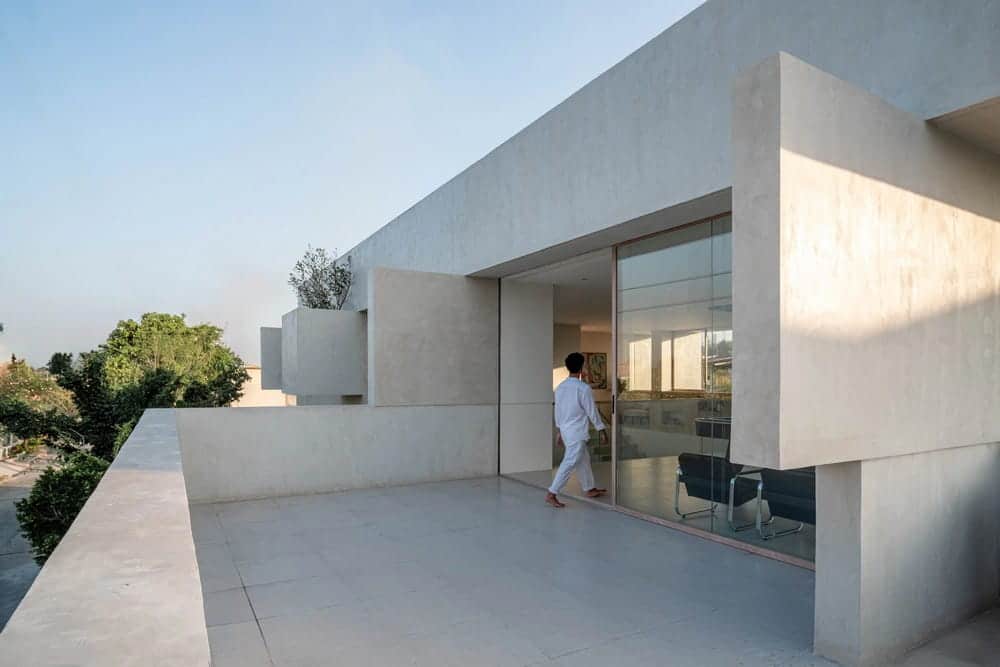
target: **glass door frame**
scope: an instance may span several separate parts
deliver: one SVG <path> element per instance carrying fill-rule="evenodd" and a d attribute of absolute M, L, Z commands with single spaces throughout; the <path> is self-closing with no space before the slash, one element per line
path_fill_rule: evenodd
<path fill-rule="evenodd" d="M 681 531 L 743 551 L 786 563 L 809 570 L 815 570 L 815 563 L 778 551 L 691 526 L 627 507 L 619 503 L 618 483 L 619 455 L 619 324 L 618 310 L 619 294 L 618 285 L 619 251 L 623 247 L 648 238 L 673 233 L 689 227 L 714 221 L 733 214 L 730 210 L 620 242 L 611 246 L 611 287 L 612 291 L 611 306 L 611 344 L 609 376 L 612 380 L 611 433 L 611 456 L 610 509 L 675 530 Z"/>
<path fill-rule="evenodd" d="M 611 290 L 612 294 L 611 303 L 611 335 L 609 371 L 608 376 L 612 384 L 611 391 L 611 421 L 610 427 L 611 456 L 610 505 L 615 508 L 619 508 L 618 499 L 618 388 L 618 256 L 619 247 L 623 244 L 615 244 L 611 250 Z"/>
<path fill-rule="evenodd" d="M 703 218 L 683 223 L 669 228 L 646 234 L 614 244 L 611 249 L 611 348 L 609 377 L 612 381 L 611 431 L 611 462 L 610 505 L 615 509 L 667 526 L 687 532 L 695 531 L 700 534 L 713 535 L 709 532 L 690 528 L 677 523 L 625 507 L 618 503 L 618 404 L 619 398 L 618 363 L 618 266 L 619 248 L 649 238 L 679 231 L 685 228 L 733 215 L 731 210 Z M 734 545 L 741 544 L 733 541 Z"/>

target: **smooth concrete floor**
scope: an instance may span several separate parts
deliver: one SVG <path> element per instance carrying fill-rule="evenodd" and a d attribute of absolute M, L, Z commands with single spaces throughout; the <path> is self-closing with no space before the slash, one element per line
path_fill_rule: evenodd
<path fill-rule="evenodd" d="M 4 627 L 18 605 L 32 584 L 40 569 L 33 559 L 30 546 L 20 533 L 20 529 L 16 517 L 15 502 L 29 495 L 32 487 L 40 473 L 32 471 L 0 482 L 0 631 Z"/>
<path fill-rule="evenodd" d="M 539 490 L 511 480 L 491 478 L 322 495 L 192 506 L 192 519 L 203 586 L 209 638 L 215 667 L 265 665 L 570 665 L 574 667 L 621 665 L 829 665 L 811 654 L 814 576 L 811 572 L 573 500 L 561 511 L 544 506 Z"/>
<path fill-rule="evenodd" d="M 673 521 L 680 521 L 674 510 L 674 489 L 676 482 L 677 456 L 625 460 L 619 462 L 620 487 L 617 501 L 619 505 L 648 515 Z M 718 505 L 714 515 L 705 514 L 691 517 L 682 522 L 686 525 L 753 545 L 761 548 L 786 554 L 811 562 L 815 560 L 815 526 L 805 525 L 801 532 L 766 540 L 762 539 L 753 528 L 734 532 L 729 526 L 726 515 L 728 509 L 726 505 Z M 507 476 L 537 486 L 549 486 L 555 469 L 546 469 L 512 474 Z M 599 487 L 610 488 L 612 480 L 610 463 L 592 463 L 594 475 Z M 734 521 L 740 525 L 752 523 L 755 518 L 755 501 L 751 501 L 734 511 Z M 688 512 L 709 506 L 706 501 L 688 497 L 682 484 L 680 496 L 681 512 Z M 580 488 L 574 475 L 564 491 L 567 495 L 581 497 Z M 772 527 L 781 530 L 796 527 L 795 523 L 778 517 Z"/>

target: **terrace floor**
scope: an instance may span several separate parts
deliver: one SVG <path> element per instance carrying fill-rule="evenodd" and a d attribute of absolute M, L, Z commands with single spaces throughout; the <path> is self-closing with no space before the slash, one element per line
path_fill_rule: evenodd
<path fill-rule="evenodd" d="M 831 665 L 811 653 L 814 573 L 580 502 L 559 511 L 543 506 L 540 491 L 514 481 L 495 478 L 191 507 L 213 664 L 217 667 L 268 665 L 573 665 Z"/>

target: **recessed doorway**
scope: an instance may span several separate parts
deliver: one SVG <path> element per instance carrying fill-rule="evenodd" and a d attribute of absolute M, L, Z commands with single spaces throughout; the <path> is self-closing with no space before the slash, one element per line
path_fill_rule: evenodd
<path fill-rule="evenodd" d="M 501 438 L 501 464 L 503 468 L 505 448 L 509 457 L 518 455 L 510 450 L 531 448 L 533 456 L 521 457 L 524 463 L 504 472 L 511 477 L 538 486 L 548 486 L 563 456 L 563 448 L 558 446 L 552 415 L 552 390 L 569 375 L 564 366 L 565 357 L 573 351 L 585 354 L 584 380 L 591 384 L 600 414 L 610 430 L 612 423 L 612 286 L 613 256 L 609 248 L 505 278 L 502 285 L 502 317 L 501 336 L 516 336 L 535 351 L 510 350 L 511 355 L 525 354 L 543 361 L 547 377 L 536 376 L 535 383 L 545 382 L 544 391 L 547 404 L 545 429 L 539 428 L 526 435 L 528 440 L 515 444 Z M 611 489 L 612 481 L 612 443 L 601 444 L 595 432 L 588 446 L 597 486 Z M 518 322 L 525 300 L 545 301 L 546 296 L 551 299 L 551 309 L 538 308 L 539 321 L 532 323 Z M 520 392 L 502 379 L 505 367 L 518 364 L 505 362 L 501 357 L 501 385 L 509 389 L 502 398 L 501 411 L 510 412 L 517 403 Z M 564 492 L 578 497 L 581 491 L 574 477 Z M 533 329 L 537 335 L 518 335 L 515 328 Z M 601 499 L 610 503 L 610 495 Z"/>

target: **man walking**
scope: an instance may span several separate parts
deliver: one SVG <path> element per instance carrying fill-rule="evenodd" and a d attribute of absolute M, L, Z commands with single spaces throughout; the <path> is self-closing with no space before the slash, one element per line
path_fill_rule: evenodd
<path fill-rule="evenodd" d="M 607 489 L 596 488 L 587 445 L 589 438 L 589 422 L 598 430 L 601 443 L 607 443 L 607 432 L 596 406 L 590 386 L 581 380 L 584 358 L 582 354 L 575 352 L 566 357 L 565 364 L 570 376 L 555 389 L 555 419 L 559 432 L 559 438 L 565 447 L 565 454 L 546 496 L 546 503 L 559 509 L 566 506 L 557 498 L 574 470 L 581 487 L 588 497 L 598 497 L 605 494 Z"/>

